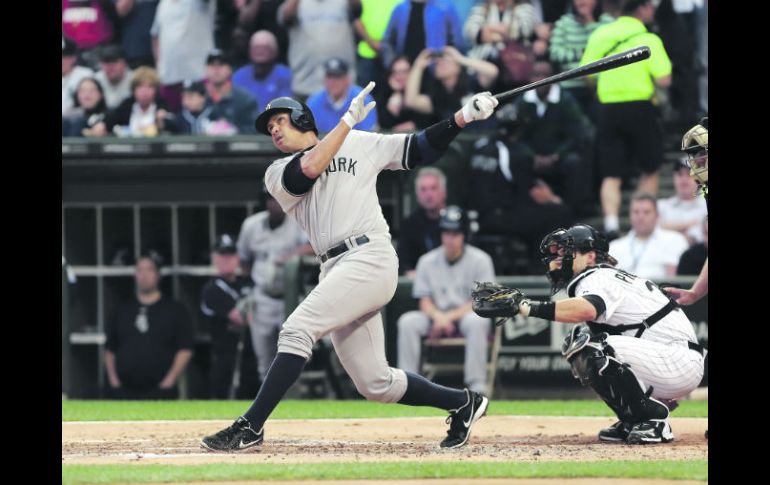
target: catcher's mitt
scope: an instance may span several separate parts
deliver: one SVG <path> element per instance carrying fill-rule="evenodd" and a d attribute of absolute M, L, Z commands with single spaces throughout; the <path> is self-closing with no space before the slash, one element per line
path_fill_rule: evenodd
<path fill-rule="evenodd" d="M 473 311 L 481 317 L 490 318 L 507 318 L 515 316 L 519 311 L 519 306 L 524 297 L 521 291 L 515 288 L 508 288 L 498 284 L 487 282 L 475 282 L 475 287 L 472 293 L 472 305 Z M 499 325 L 502 321 L 495 323 Z"/>

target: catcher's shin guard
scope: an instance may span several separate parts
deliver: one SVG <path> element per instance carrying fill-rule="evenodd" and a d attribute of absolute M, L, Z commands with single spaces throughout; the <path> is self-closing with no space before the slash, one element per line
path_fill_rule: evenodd
<path fill-rule="evenodd" d="M 626 423 L 637 423 L 650 420 L 664 420 L 668 418 L 669 408 L 661 402 L 649 396 L 654 388 L 651 387 L 645 392 L 629 365 L 616 360 L 612 347 L 606 344 L 605 339 L 608 334 L 603 333 L 592 337 L 580 348 L 567 357 L 572 367 L 573 375 L 580 380 L 582 385 L 591 387 L 607 404 L 616 414 L 620 420 Z"/>

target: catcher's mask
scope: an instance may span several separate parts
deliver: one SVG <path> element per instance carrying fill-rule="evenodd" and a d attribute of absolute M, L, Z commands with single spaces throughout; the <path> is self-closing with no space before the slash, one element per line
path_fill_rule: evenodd
<path fill-rule="evenodd" d="M 573 268 L 574 257 L 577 252 L 582 253 L 593 250 L 597 252 L 597 256 L 608 254 L 609 246 L 607 241 L 597 230 L 590 226 L 582 224 L 578 224 L 567 229 L 560 228 L 546 235 L 540 245 L 540 252 L 543 256 L 542 260 L 547 269 L 547 275 L 551 283 L 552 295 L 566 286 L 574 275 Z"/>
<path fill-rule="evenodd" d="M 685 133 L 682 140 L 681 150 L 687 154 L 690 168 L 690 176 L 697 182 L 702 185 L 708 183 L 708 118 L 703 118 L 699 123 Z"/>

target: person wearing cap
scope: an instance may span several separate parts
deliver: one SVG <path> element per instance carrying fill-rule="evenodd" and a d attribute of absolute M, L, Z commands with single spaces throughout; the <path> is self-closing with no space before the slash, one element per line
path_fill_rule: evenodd
<path fill-rule="evenodd" d="M 287 65 L 277 62 L 278 50 L 277 36 L 267 30 L 259 30 L 252 35 L 249 45 L 249 55 L 251 62 L 235 71 L 232 77 L 233 84 L 249 93 L 256 99 L 258 106 L 266 106 L 270 100 L 280 97 L 292 95 L 291 87 L 292 73 Z"/>
<path fill-rule="evenodd" d="M 95 78 L 99 81 L 104 90 L 106 104 L 109 109 L 114 109 L 126 98 L 131 96 L 131 80 L 134 72 L 128 68 L 123 50 L 119 45 L 109 45 L 102 48 L 100 54 L 100 70 L 95 74 Z"/>
<path fill-rule="evenodd" d="M 466 242 L 469 232 L 469 224 L 467 214 L 457 206 L 450 206 L 441 211 L 439 226 L 441 233 L 441 246 L 426 253 L 418 259 L 412 296 L 419 301 L 419 310 L 406 312 L 398 319 L 398 366 L 406 372 L 420 373 L 420 360 L 421 340 L 427 336 L 431 339 L 463 335 L 466 339 L 464 370 L 464 380 L 469 390 L 483 394 L 487 394 L 487 378 L 486 365 L 491 323 L 490 319 L 480 317 L 473 312 L 471 298 L 474 281 L 493 281 L 495 277 L 492 259 L 488 254 Z"/>
<path fill-rule="evenodd" d="M 261 198 L 265 209 L 246 218 L 242 224 L 237 243 L 238 253 L 244 274 L 250 274 L 254 284 L 252 296 L 256 303 L 256 311 L 249 323 L 251 331 L 252 344 L 257 356 L 257 366 L 260 378 L 264 378 L 277 350 L 278 333 L 285 317 L 283 293 L 284 263 L 293 256 L 299 255 L 314 254 L 303 231 L 293 219 L 287 217 L 276 200 L 263 188 Z"/>
<path fill-rule="evenodd" d="M 324 81 L 324 89 L 313 94 L 307 101 L 307 105 L 313 112 L 318 130 L 323 133 L 331 131 L 337 124 L 339 120 L 345 113 L 352 100 L 361 92 L 363 88 L 353 84 L 348 64 L 342 58 L 332 58 L 324 63 L 325 76 Z M 377 126 L 377 110 L 372 110 L 368 115 L 357 127 L 362 130 L 369 131 L 374 131 Z M 368 103 L 374 100 L 371 95 L 367 95 L 364 102 Z"/>
<path fill-rule="evenodd" d="M 82 79 L 93 76 L 93 70 L 87 67 L 77 65 L 77 55 L 78 51 L 77 46 L 74 41 L 66 37 L 62 37 L 62 116 L 70 115 L 74 107 L 74 97 L 76 90 Z"/>
<path fill-rule="evenodd" d="M 688 238 L 690 244 L 703 242 L 703 233 L 701 225 L 708 212 L 705 199 L 697 195 L 698 185 L 690 176 L 686 158 L 675 160 L 673 164 L 673 182 L 676 194 L 670 197 L 658 200 L 659 225 L 663 228 L 679 232 Z"/>
<path fill-rule="evenodd" d="M 182 98 L 182 108 L 179 114 L 167 113 L 163 118 L 161 124 L 161 128 L 173 134 L 182 134 L 203 135 L 208 134 L 211 127 L 214 122 L 214 107 L 207 104 L 207 94 L 205 84 L 201 81 L 192 81 L 188 80 L 183 83 Z"/>
<path fill-rule="evenodd" d="M 200 296 L 200 308 L 208 325 L 211 336 L 210 396 L 215 399 L 226 399 L 233 395 L 242 398 L 251 398 L 256 392 L 258 383 L 255 360 L 248 325 L 248 300 L 252 284 L 249 278 L 238 273 L 240 262 L 235 241 L 231 235 L 225 233 L 218 237 L 212 251 L 211 259 L 217 274 L 210 278 L 202 288 Z M 239 390 L 233 389 L 233 375 L 237 364 L 240 364 L 241 374 Z"/>
<path fill-rule="evenodd" d="M 163 294 L 160 287 L 162 260 L 155 251 L 148 251 L 138 258 L 135 269 L 136 294 L 132 299 L 118 308 L 107 322 L 105 331 L 106 335 L 104 359 L 110 389 L 109 396 L 115 399 L 176 399 L 178 395 L 177 382 L 193 355 L 194 337 L 194 328 L 189 312 L 183 304 Z"/>
<path fill-rule="evenodd" d="M 218 131 L 222 134 L 233 134 L 237 133 L 248 134 L 254 134 L 253 123 L 259 113 L 257 103 L 253 96 L 239 87 L 233 85 L 232 78 L 232 66 L 229 58 L 221 49 L 212 49 L 207 55 L 205 72 L 207 95 L 207 105 L 213 108 L 212 117 L 224 126 Z"/>
<path fill-rule="evenodd" d="M 208 0 L 189 0 L 185 1 L 161 0 L 158 5 L 150 31 L 153 55 L 161 82 L 160 95 L 167 103 L 171 111 L 178 112 L 181 106 L 181 92 L 183 82 L 188 79 L 198 80 L 203 79 L 205 62 L 208 52 L 214 48 L 214 28 L 218 1 Z"/>

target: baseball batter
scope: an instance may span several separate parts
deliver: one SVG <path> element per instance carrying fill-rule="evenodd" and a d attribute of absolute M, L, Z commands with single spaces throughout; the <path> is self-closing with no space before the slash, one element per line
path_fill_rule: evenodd
<path fill-rule="evenodd" d="M 256 446 L 263 442 L 265 421 L 301 372 L 317 340 L 329 334 L 339 358 L 360 393 L 369 400 L 419 406 L 434 406 L 449 411 L 449 431 L 440 446 L 444 448 L 460 447 L 468 441 L 473 424 L 486 413 L 488 398 L 472 391 L 452 389 L 437 385 L 416 374 L 390 367 L 385 357 L 384 333 L 380 309 L 393 297 L 397 285 L 398 261 L 376 192 L 377 175 L 383 170 L 406 170 L 436 161 L 447 149 L 450 142 L 467 124 L 490 117 L 499 102 L 488 92 L 476 94 L 453 116 L 417 133 L 385 135 L 352 130 L 375 107 L 375 102 L 364 105 L 364 100 L 374 87 L 373 81 L 353 99 L 348 110 L 334 129 L 319 141 L 313 115 L 305 105 L 290 98 L 274 99 L 256 121 L 256 131 L 270 135 L 275 146 L 289 155 L 272 163 L 265 173 L 266 186 L 288 215 L 294 218 L 306 233 L 321 263 L 320 282 L 285 321 L 278 340 L 278 353 L 252 406 L 229 427 L 202 440 L 203 447 L 219 451 L 238 451 Z"/>
<path fill-rule="evenodd" d="M 528 301 L 517 289 L 508 289 L 490 283 L 482 284 L 474 291 L 474 310 L 481 316 L 489 317 L 532 316 L 565 323 L 587 323 L 588 327 L 576 326 L 564 341 L 562 352 L 571 364 L 573 374 L 586 386 L 591 386 L 617 415 L 620 420 L 609 428 L 601 430 L 598 436 L 601 441 L 635 444 L 670 442 L 674 437 L 667 417 L 677 400 L 687 395 L 698 386 L 703 377 L 705 349 L 698 343 L 692 324 L 677 304 L 652 282 L 613 267 L 617 262 L 608 252 L 609 246 L 605 238 L 591 226 L 577 225 L 567 229 L 559 229 L 545 236 L 540 248 L 554 291 L 566 288 L 569 298 L 553 302 Z"/>

